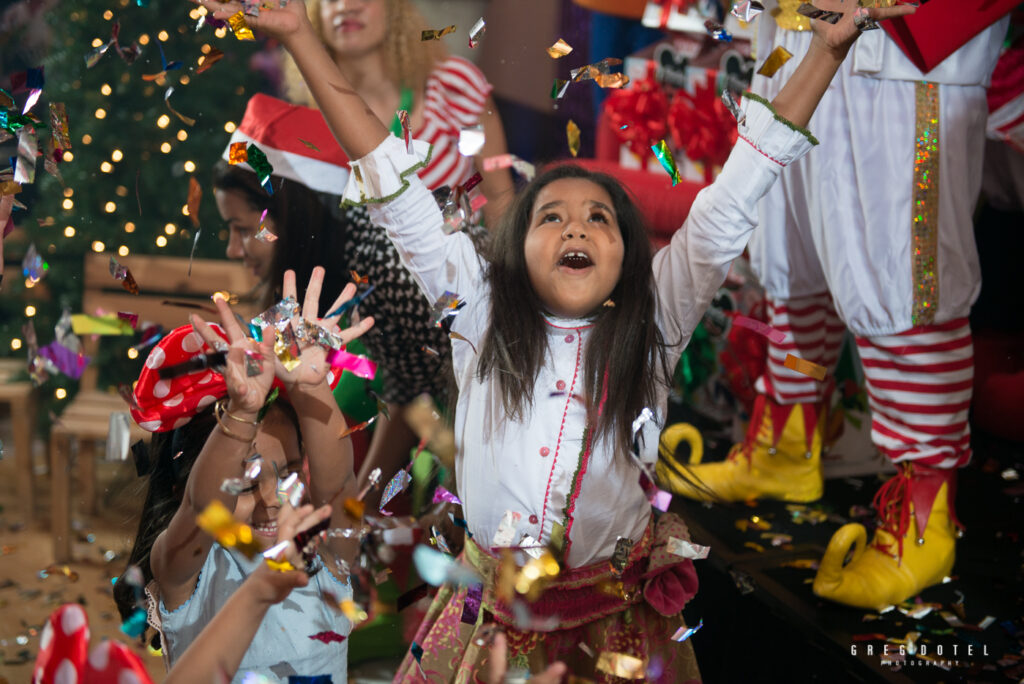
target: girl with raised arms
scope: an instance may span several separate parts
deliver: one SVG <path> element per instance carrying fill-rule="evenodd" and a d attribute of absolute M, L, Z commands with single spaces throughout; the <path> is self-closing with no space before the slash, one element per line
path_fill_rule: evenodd
<path fill-rule="evenodd" d="M 817 23 L 811 50 L 772 104 L 747 94 L 740 103 L 739 140 L 716 182 L 701 192 L 669 246 L 653 254 L 637 208 L 616 180 L 566 165 L 539 175 L 514 202 L 497 229 L 491 259 L 485 263 L 464 234 L 445 235 L 438 206 L 414 172 L 430 160 L 429 146 L 415 141 L 409 149 L 370 112 L 316 39 L 301 1 L 295 0 L 245 20 L 280 41 L 293 57 L 354 169 L 343 195 L 347 203 L 368 203 L 374 223 L 386 231 L 430 302 L 451 291 L 466 303 L 453 322 L 453 365 L 459 391 L 455 418 L 456 480 L 470 534 L 461 562 L 472 565 L 484 580 L 480 591 L 464 586 L 442 586 L 415 640 L 423 654 L 408 654 L 395 681 L 420 681 L 422 669 L 432 680 L 471 681 L 489 656 L 476 642 L 488 615 L 505 628 L 511 661 L 538 673 L 552 661 L 563 660 L 573 673 L 602 682 L 631 664 L 628 655 L 645 663 L 660 660 L 660 673 L 647 672 L 648 681 L 683 682 L 700 678 L 690 643 L 670 639 L 682 625 L 681 608 L 697 588 L 692 563 L 666 551 L 667 538 L 689 539 L 685 526 L 674 514 L 653 515 L 632 449 L 646 465 L 655 462 L 671 370 L 735 257 L 742 252 L 755 226 L 756 204 L 787 164 L 807 153 L 816 141 L 804 127 L 859 32 L 877 20 L 908 14 L 913 8 L 864 9 L 849 0 L 819 0 L 820 7 L 843 14 L 837 24 Z M 525 612 L 497 597 L 501 547 L 554 546 L 562 560 L 560 574 Z M 241 3 L 201 2 L 224 20 L 242 9 Z M 647 408 L 654 413 L 634 438 L 632 423 Z M 466 618 L 463 606 L 480 601 L 475 620 Z M 578 646 L 582 641 L 599 654 L 595 660 Z"/>

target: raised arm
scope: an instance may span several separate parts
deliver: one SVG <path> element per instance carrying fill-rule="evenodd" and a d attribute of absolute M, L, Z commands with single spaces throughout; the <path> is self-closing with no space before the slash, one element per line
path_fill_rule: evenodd
<path fill-rule="evenodd" d="M 253 376 L 247 375 L 245 351 L 260 353 L 264 358 L 273 358 L 273 340 L 258 345 L 245 337 L 226 301 L 218 297 L 216 304 L 230 342 L 224 375 L 228 391 L 226 417 L 210 435 L 191 469 L 182 502 L 167 528 L 159 536 L 154 544 L 151 557 L 151 567 L 167 605 L 177 605 L 190 595 L 197 577 L 212 544 L 211 538 L 197 527 L 196 517 L 212 501 L 219 500 L 230 510 L 234 510 L 237 497 L 219 489 L 225 479 L 243 476 L 243 464 L 257 435 L 257 417 L 274 378 L 273 364 L 264 362 L 262 372 Z M 192 316 L 192 325 L 211 350 L 224 345 L 223 340 L 199 316 Z"/>
<path fill-rule="evenodd" d="M 309 492 L 312 503 L 317 507 L 329 504 L 336 513 L 332 527 L 349 527 L 352 523 L 342 521 L 345 499 L 357 496 L 351 440 L 345 435 L 348 426 L 334 398 L 326 377 L 330 369 L 324 348 L 310 340 L 301 343 L 300 365 L 288 372 L 277 360 L 275 372 L 286 388 L 289 400 L 298 415 L 304 450 L 309 466 Z M 307 287 L 301 315 L 307 322 L 325 329 L 347 343 L 369 330 L 374 322 L 372 318 L 363 318 L 357 326 L 343 330 L 337 328 L 338 316 L 323 320 L 317 317 L 324 274 L 323 267 L 315 267 Z M 355 540 L 332 538 L 329 543 L 332 552 L 350 562 L 354 558 L 356 547 Z M 332 312 L 354 296 L 356 287 L 350 282 L 327 311 Z M 285 273 L 282 291 L 285 297 L 296 296 L 295 273 L 290 270 Z"/>

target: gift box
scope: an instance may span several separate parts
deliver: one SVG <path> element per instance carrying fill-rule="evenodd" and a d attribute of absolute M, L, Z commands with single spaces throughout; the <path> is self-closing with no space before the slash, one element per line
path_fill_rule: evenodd
<path fill-rule="evenodd" d="M 631 79 L 630 87 L 612 95 L 606 100 L 604 121 L 619 138 L 618 163 L 625 168 L 665 172 L 649 148 L 663 138 L 669 144 L 681 175 L 684 179 L 703 184 L 710 183 L 718 173 L 735 140 L 735 120 L 720 101 L 720 93 L 726 86 L 735 91 L 745 90 L 753 74 L 754 64 L 750 57 L 750 41 L 734 39 L 731 43 L 717 42 L 705 33 L 678 33 L 624 59 L 624 71 Z"/>

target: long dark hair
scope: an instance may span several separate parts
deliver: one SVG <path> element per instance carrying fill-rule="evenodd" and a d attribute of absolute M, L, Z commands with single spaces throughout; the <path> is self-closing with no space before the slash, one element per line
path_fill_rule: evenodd
<path fill-rule="evenodd" d="M 144 587 L 153 579 L 150 557 L 154 541 L 168 526 L 181 504 L 190 472 L 198 456 L 217 423 L 211 406 L 194 416 L 187 424 L 175 430 L 154 434 L 148 449 L 150 468 L 147 480 L 147 490 L 134 543 L 127 562 L 128 566 L 138 566 L 142 571 Z M 136 590 L 126 580 L 123 572 L 113 587 L 113 595 L 120 614 L 125 621 L 135 611 L 137 604 Z M 297 414 L 289 403 L 278 398 L 272 405 L 271 410 L 280 409 L 295 428 L 301 450 L 302 442 Z"/>
<path fill-rule="evenodd" d="M 554 167 L 535 178 L 513 202 L 492 239 L 487 276 L 491 289 L 491 321 L 483 340 L 478 367 L 480 379 L 492 374 L 498 381 L 507 417 L 520 420 L 533 401 L 535 383 L 548 351 L 546 324 L 542 313 L 544 307 L 529 281 L 524 245 L 537 195 L 548 183 L 567 178 L 588 180 L 603 188 L 610 195 L 625 247 L 621 275 L 610 297 L 616 305 L 598 308 L 584 355 L 585 398 L 590 411 L 592 436 L 611 439 L 617 452 L 625 455 L 632 446 L 631 423 L 645 407 L 654 407 L 659 382 L 671 377 L 664 340 L 655 320 L 656 294 L 652 268 L 653 253 L 643 216 L 623 186 L 613 177 L 569 164 Z M 605 392 L 604 409 L 597 413 Z"/>
<path fill-rule="evenodd" d="M 277 176 L 270 176 L 274 192 L 271 196 L 261 187 L 255 173 L 220 160 L 214 167 L 214 188 L 225 191 L 235 191 L 241 194 L 252 208 L 258 211 L 265 209 L 275 223 L 277 238 L 263 305 L 269 306 L 280 300 L 283 274 L 289 268 L 296 272 L 297 293 L 300 304 L 304 301 L 305 288 L 314 267 L 323 265 L 326 271 L 322 291 L 320 316 L 326 314 L 334 299 L 350 280 L 346 250 L 346 224 L 331 207 L 339 202 L 337 197 L 315 191 L 300 183 Z"/>

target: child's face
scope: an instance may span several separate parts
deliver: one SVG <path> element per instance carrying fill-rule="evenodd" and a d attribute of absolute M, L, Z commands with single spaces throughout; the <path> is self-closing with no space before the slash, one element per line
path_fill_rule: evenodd
<path fill-rule="evenodd" d="M 549 313 L 566 318 L 581 318 L 591 313 L 610 297 L 621 275 L 624 252 L 624 245 L 610 195 L 600 186 L 586 179 L 564 178 L 545 185 L 536 198 L 524 246 L 530 282 Z"/>
<path fill-rule="evenodd" d="M 275 246 L 254 238 L 259 229 L 262 212 L 252 207 L 243 195 L 237 191 L 216 189 L 214 194 L 219 213 L 229 227 L 229 240 L 226 252 L 227 258 L 242 260 L 247 268 L 251 270 L 261 282 L 269 277 Z M 264 222 L 267 229 L 276 234 L 276 228 L 269 213 Z"/>
<path fill-rule="evenodd" d="M 277 542 L 277 518 L 280 508 L 277 493 L 277 480 L 295 472 L 302 472 L 303 462 L 294 425 L 282 411 L 271 408 L 257 434 L 254 451 L 263 458 L 263 469 L 257 485 L 250 491 L 241 494 L 236 498 L 235 518 L 252 526 L 255 538 L 265 549 Z"/>
<path fill-rule="evenodd" d="M 387 36 L 388 26 L 385 0 L 323 0 L 320 4 L 320 15 L 322 30 L 322 40 L 336 59 L 352 59 L 362 57 L 382 47 Z"/>

